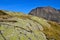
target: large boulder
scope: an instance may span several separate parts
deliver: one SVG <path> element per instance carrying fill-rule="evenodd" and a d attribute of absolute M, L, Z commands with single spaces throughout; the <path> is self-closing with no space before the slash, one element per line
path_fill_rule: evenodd
<path fill-rule="evenodd" d="M 59 40 L 60 38 L 60 25 L 58 23 L 50 21 L 45 20 L 45 19 L 34 16 L 24 14 L 17 12 L 13 12 L 4 11 L 0 12 L 1 13 L 0 18 L 0 40 Z M 4 13 L 5 15 L 2 14 Z M 6 13 L 7 14 L 5 14 L 5 13 Z"/>

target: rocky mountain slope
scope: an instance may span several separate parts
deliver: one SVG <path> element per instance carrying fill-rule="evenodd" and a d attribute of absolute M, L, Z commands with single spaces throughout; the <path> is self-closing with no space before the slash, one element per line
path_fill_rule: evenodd
<path fill-rule="evenodd" d="M 49 6 L 45 7 L 38 7 L 34 9 L 33 9 L 28 13 L 35 16 L 41 17 L 48 20 L 54 21 L 60 23 L 60 10 L 58 10 Z"/>
<path fill-rule="evenodd" d="M 59 40 L 60 38 L 60 25 L 58 23 L 46 20 L 42 18 L 36 17 L 37 16 L 27 15 L 22 13 L 16 12 L 12 12 L 0 10 L 0 40 Z"/>

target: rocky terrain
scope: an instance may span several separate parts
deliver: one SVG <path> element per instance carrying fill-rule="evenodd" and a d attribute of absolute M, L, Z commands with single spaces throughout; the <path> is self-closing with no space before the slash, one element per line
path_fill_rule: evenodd
<path fill-rule="evenodd" d="M 35 16 L 41 17 L 48 20 L 54 21 L 60 23 L 60 10 L 53 8 L 49 6 L 45 7 L 38 7 L 34 9 L 33 9 L 28 13 Z"/>
<path fill-rule="evenodd" d="M 18 12 L 12 12 L 8 11 L 0 10 L 0 40 L 59 40 L 60 38 L 60 25 L 58 23 L 51 21 L 46 20 L 40 17 L 32 16 L 33 15 L 28 15 Z"/>

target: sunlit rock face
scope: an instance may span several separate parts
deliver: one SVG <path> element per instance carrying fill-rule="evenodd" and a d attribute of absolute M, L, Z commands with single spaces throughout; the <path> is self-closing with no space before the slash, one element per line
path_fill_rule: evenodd
<path fill-rule="evenodd" d="M 0 40 L 59 40 L 60 38 L 60 25 L 58 23 L 50 21 L 45 20 L 45 19 L 34 16 L 30 15 L 28 15 L 18 12 L 14 12 L 4 11 L 0 10 Z"/>
<path fill-rule="evenodd" d="M 38 7 L 34 9 L 33 9 L 28 13 L 31 15 L 32 15 L 44 18 L 45 19 L 53 21 L 60 23 L 60 10 L 58 10 L 49 6 L 45 7 Z"/>

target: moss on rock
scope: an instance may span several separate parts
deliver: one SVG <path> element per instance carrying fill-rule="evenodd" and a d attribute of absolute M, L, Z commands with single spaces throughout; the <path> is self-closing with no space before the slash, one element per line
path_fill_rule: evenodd
<path fill-rule="evenodd" d="M 16 12 L 8 12 L 2 11 L 5 12 L 7 14 L 8 14 L 8 16 L 6 15 L 2 15 L 0 18 L 0 20 L 3 19 L 1 20 L 6 20 L 4 21 L 0 21 L 0 35 L 0 40 L 54 40 L 52 39 L 57 40 L 59 40 L 60 38 L 59 39 L 60 35 L 59 37 L 60 33 L 59 31 L 60 31 L 59 27 L 60 29 L 60 25 L 54 22 L 48 21 L 42 18 L 40 18 L 30 15 L 28 15 Z M 6 17 L 4 18 L 2 17 L 7 16 L 7 18 Z M 7 21 L 8 20 L 10 21 Z M 17 22 L 14 22 L 15 21 Z"/>

